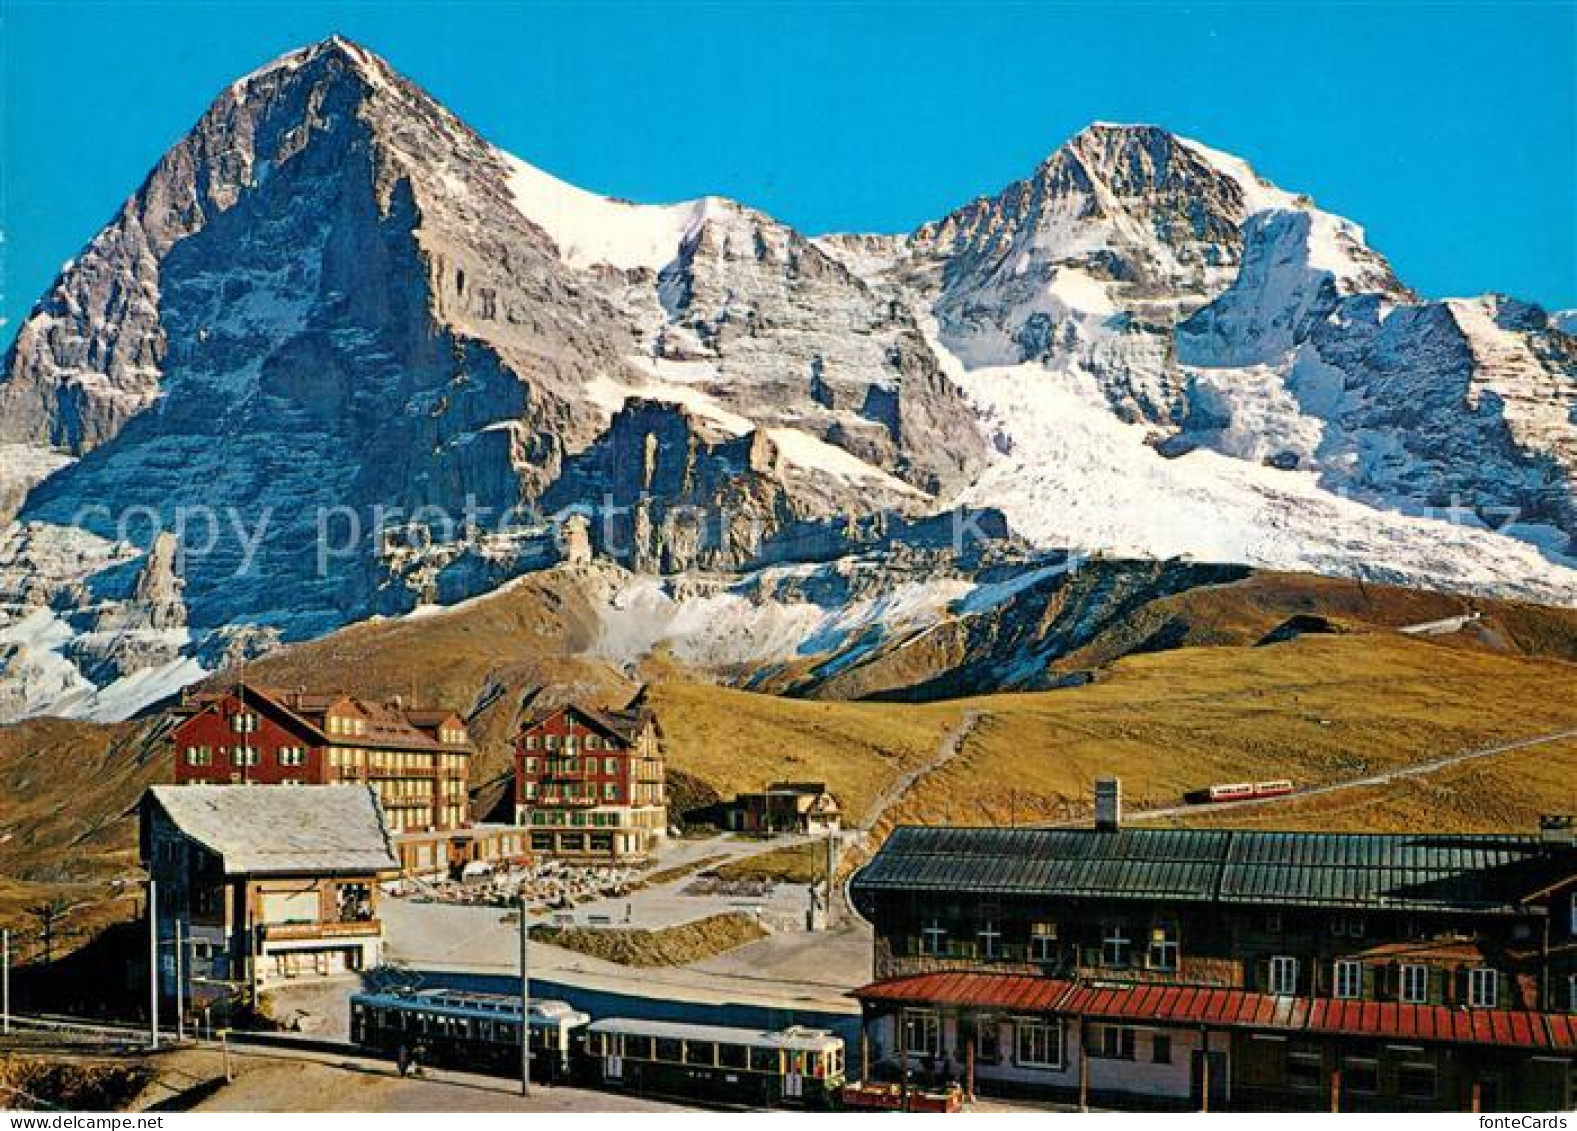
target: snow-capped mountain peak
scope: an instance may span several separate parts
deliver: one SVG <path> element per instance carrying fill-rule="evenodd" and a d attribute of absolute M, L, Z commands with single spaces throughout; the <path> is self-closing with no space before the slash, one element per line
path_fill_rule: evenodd
<path fill-rule="evenodd" d="M 609 505 L 618 517 L 596 533 L 596 550 L 643 573 L 733 574 L 880 545 L 901 560 L 906 539 L 935 539 L 940 510 L 957 503 L 999 508 L 1033 544 L 1315 569 L 1576 603 L 1573 421 L 1577 341 L 1541 310 L 1502 299 L 1427 304 L 1408 292 L 1355 225 L 1261 179 L 1245 161 L 1154 126 L 1095 123 L 1061 146 L 1027 176 L 905 236 L 807 236 L 759 211 L 718 197 L 646 206 L 582 190 L 500 150 L 367 49 L 337 37 L 285 55 L 229 86 L 18 326 L 0 382 L 0 566 L 0 715 L 136 698 L 93 691 L 154 670 L 138 687 L 161 689 L 238 646 L 315 636 L 357 617 L 468 597 L 552 560 L 551 541 L 531 528 L 475 539 L 458 529 L 373 530 L 374 514 Z M 89 506 L 108 500 L 169 522 L 190 506 L 234 515 L 203 553 L 173 553 L 152 528 L 127 529 Z M 314 516 L 328 510 L 362 518 L 364 539 L 320 565 Z"/>

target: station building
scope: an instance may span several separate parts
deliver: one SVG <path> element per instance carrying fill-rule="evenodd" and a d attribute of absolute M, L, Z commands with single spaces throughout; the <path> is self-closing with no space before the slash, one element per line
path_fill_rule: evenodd
<path fill-rule="evenodd" d="M 200 1009 L 207 1001 L 233 1004 L 283 980 L 327 977 L 371 969 L 382 962 L 383 928 L 378 913 L 380 880 L 400 866 L 375 792 L 368 785 L 283 786 L 199 785 L 150 787 L 138 805 L 141 859 L 155 885 L 162 986 L 172 1000 L 179 969 L 183 1000 Z"/>
<path fill-rule="evenodd" d="M 899 828 L 850 885 L 856 907 L 875 925 L 874 981 L 855 993 L 864 1006 L 864 1065 L 908 1079 L 956 1079 L 972 1091 L 1023 1093 L 1100 1106 L 1346 1110 L 1537 1110 L 1570 1108 L 1577 1097 L 1577 857 L 1570 819 L 1549 819 L 1538 835 L 1429 833 L 1377 835 L 1120 827 L 1111 806 L 1094 829 Z"/>

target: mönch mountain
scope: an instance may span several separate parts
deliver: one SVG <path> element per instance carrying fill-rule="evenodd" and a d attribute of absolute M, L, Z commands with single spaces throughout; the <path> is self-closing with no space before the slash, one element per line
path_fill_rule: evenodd
<path fill-rule="evenodd" d="M 1355 224 L 1262 180 L 1244 161 L 1152 126 L 1092 124 L 1022 180 L 905 235 L 805 235 L 746 205 L 714 196 L 665 206 L 632 204 L 572 187 L 495 147 L 368 50 L 336 37 L 285 56 L 229 86 L 43 295 L 4 356 L 0 414 L 0 720 L 49 713 L 119 719 L 234 659 L 375 616 L 406 616 L 480 595 L 566 559 L 583 572 L 600 655 L 625 663 L 664 645 L 697 670 L 761 686 L 819 656 L 837 671 L 947 621 L 961 640 L 1026 634 L 968 631 L 971 618 L 1034 617 L 1023 597 L 1061 584 L 1090 556 L 1108 559 L 1078 590 L 1102 625 L 1139 592 L 1155 598 L 1259 568 L 1323 573 L 1468 594 L 1577 605 L 1577 344 L 1568 321 L 1504 295 L 1434 301 L 1411 292 Z M 1048 655 L 1030 650 L 988 664 L 998 686 L 1043 686 Z"/>

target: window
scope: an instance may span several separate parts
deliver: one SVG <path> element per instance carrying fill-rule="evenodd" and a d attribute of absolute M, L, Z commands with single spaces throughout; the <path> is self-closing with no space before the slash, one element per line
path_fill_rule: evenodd
<path fill-rule="evenodd" d="M 1437 1090 L 1437 1071 L 1433 1064 L 1408 1062 L 1398 1065 L 1396 1070 L 1397 1090 L 1400 1095 L 1417 1099 L 1435 1099 Z"/>
<path fill-rule="evenodd" d="M 605 775 L 616 775 L 618 771 L 618 763 L 616 758 L 605 758 L 603 761 L 603 770 Z"/>
<path fill-rule="evenodd" d="M 931 1010 L 903 1009 L 901 1017 L 903 1047 L 909 1056 L 925 1056 L 934 1057 L 940 1055 L 940 1026 L 938 1014 Z"/>
<path fill-rule="evenodd" d="M 208 766 L 212 764 L 212 753 L 211 748 L 204 746 L 188 746 L 185 751 L 186 764 L 190 766 Z"/>
<path fill-rule="evenodd" d="M 1158 1064 L 1172 1064 L 1171 1036 L 1169 1034 L 1155 1033 L 1152 1039 L 1152 1062 Z"/>
<path fill-rule="evenodd" d="M 1103 1059 L 1126 1060 L 1134 1060 L 1136 1047 L 1136 1030 L 1121 1026 L 1103 1026 L 1096 1030 L 1091 1055 Z"/>
<path fill-rule="evenodd" d="M 1342 1061 L 1342 1084 L 1345 1089 L 1359 1093 L 1378 1093 L 1378 1062 L 1374 1058 L 1364 1057 L 1345 1057 Z"/>
<path fill-rule="evenodd" d="M 258 764 L 258 750 L 248 747 L 235 747 L 231 753 L 232 763 L 237 766 L 254 766 Z"/>
<path fill-rule="evenodd" d="M 1323 1083 L 1323 1056 L 1317 1049 L 1304 1047 L 1289 1049 L 1286 1062 L 1285 1077 L 1288 1086 L 1297 1089 L 1314 1089 L 1321 1088 Z"/>
<path fill-rule="evenodd" d="M 618 786 L 612 782 L 604 783 L 603 800 L 613 801 L 618 799 Z"/>
<path fill-rule="evenodd" d="M 1054 961 L 1056 957 L 1057 927 L 1055 923 L 1043 921 L 1032 923 L 1030 933 L 1030 959 L 1035 962 L 1046 963 Z"/>
<path fill-rule="evenodd" d="M 535 734 L 528 734 L 524 740 L 524 748 L 527 750 L 536 750 L 539 746 L 539 737 Z"/>
<path fill-rule="evenodd" d="M 933 956 L 939 956 L 947 953 L 947 931 L 937 919 L 931 919 L 921 931 L 921 953 Z"/>
<path fill-rule="evenodd" d="M 1277 995 L 1291 995 L 1297 993 L 1298 969 L 1298 959 L 1287 956 L 1275 956 L 1270 960 L 1269 973 L 1269 993 Z"/>
<path fill-rule="evenodd" d="M 1568 1009 L 1570 1012 L 1577 1013 L 1577 974 L 1568 975 Z"/>
<path fill-rule="evenodd" d="M 232 716 L 231 721 L 233 732 L 239 734 L 255 733 L 258 728 L 258 716 L 252 712 L 242 711 Z"/>
<path fill-rule="evenodd" d="M 1338 960 L 1334 963 L 1333 978 L 1334 997 L 1344 999 L 1356 999 L 1362 996 L 1362 964 L 1352 960 Z"/>
<path fill-rule="evenodd" d="M 280 766 L 301 766 L 305 764 L 305 749 L 301 747 L 280 747 L 277 755 Z"/>
<path fill-rule="evenodd" d="M 1173 971 L 1178 969 L 1179 955 L 1178 930 L 1176 924 L 1162 924 L 1152 928 L 1148 960 L 1149 967 L 1156 970 Z"/>
<path fill-rule="evenodd" d="M 1114 923 L 1106 928 L 1103 940 L 1102 958 L 1104 966 L 1125 967 L 1129 965 L 1131 960 L 1131 941 L 1126 935 L 1122 926 Z"/>
<path fill-rule="evenodd" d="M 1022 1066 L 1050 1068 L 1060 1068 L 1062 1064 L 1062 1032 L 1060 1024 L 1034 1019 L 1020 1019 L 1015 1022 L 1015 1062 Z"/>
<path fill-rule="evenodd" d="M 986 920 L 977 932 L 980 956 L 986 958 L 997 958 L 1001 956 L 1001 933 L 994 920 Z"/>
<path fill-rule="evenodd" d="M 597 750 L 602 748 L 602 741 L 600 736 L 594 734 L 587 736 L 586 743 L 586 748 L 592 750 Z"/>
<path fill-rule="evenodd" d="M 1399 992 L 1402 1003 L 1421 1004 L 1428 1002 L 1428 967 L 1418 964 L 1402 964 L 1399 971 Z"/>
<path fill-rule="evenodd" d="M 1495 970 L 1487 968 L 1475 968 L 1469 971 L 1469 1004 L 1476 1008 L 1496 1008 L 1498 1001 L 1498 975 Z"/>
<path fill-rule="evenodd" d="M 550 751 L 558 750 L 559 746 L 559 736 L 550 734 L 545 737 L 545 748 Z"/>

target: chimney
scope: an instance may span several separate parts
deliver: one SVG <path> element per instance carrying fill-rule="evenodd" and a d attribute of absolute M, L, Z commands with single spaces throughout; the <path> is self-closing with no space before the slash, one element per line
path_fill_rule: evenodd
<path fill-rule="evenodd" d="M 1097 831 L 1115 832 L 1119 827 L 1121 819 L 1121 794 L 1120 779 L 1116 777 L 1105 777 L 1095 780 L 1095 827 Z"/>

